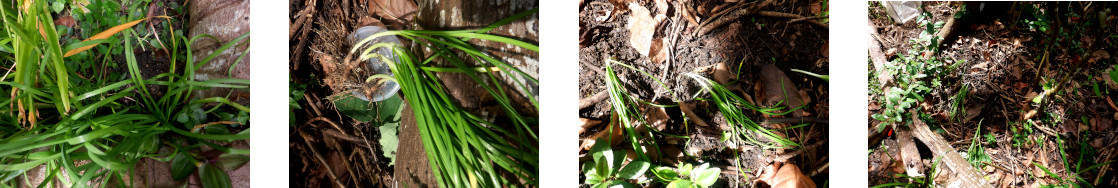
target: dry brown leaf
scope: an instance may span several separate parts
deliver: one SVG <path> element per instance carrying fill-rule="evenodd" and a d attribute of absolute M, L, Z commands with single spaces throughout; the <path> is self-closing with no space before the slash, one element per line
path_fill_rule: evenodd
<path fill-rule="evenodd" d="M 803 174 L 797 166 L 793 164 L 786 164 L 774 163 L 767 166 L 763 174 L 756 179 L 754 183 L 764 183 L 770 185 L 771 187 L 790 188 L 815 188 L 816 186 L 814 182 L 810 178 Z"/>
<path fill-rule="evenodd" d="M 588 150 L 595 144 L 597 139 L 608 136 L 607 140 L 611 141 L 610 145 L 614 146 L 618 144 L 622 141 L 623 130 L 618 120 L 618 116 L 616 112 L 613 112 L 611 116 L 610 126 L 603 130 L 587 138 L 580 146 L 580 150 Z"/>
<path fill-rule="evenodd" d="M 1092 64 L 1102 59 L 1105 59 L 1110 58 L 1110 54 L 1104 50 L 1098 50 L 1094 52 L 1093 52 L 1089 60 L 1088 61 L 1089 64 Z"/>
<path fill-rule="evenodd" d="M 1110 127 L 1113 126 L 1112 121 L 1110 118 L 1093 117 L 1090 121 L 1091 125 L 1091 130 L 1095 132 L 1103 132 L 1109 130 Z"/>
<path fill-rule="evenodd" d="M 761 82 L 763 86 L 764 95 L 762 97 L 764 102 L 770 104 L 775 104 L 783 100 L 787 108 L 784 110 L 795 109 L 803 105 L 803 101 L 799 91 L 783 71 L 782 71 L 775 66 L 770 64 L 761 65 Z M 802 109 L 798 109 L 791 114 L 795 117 L 800 117 L 804 114 Z"/>
<path fill-rule="evenodd" d="M 631 46 L 638 51 L 641 55 L 649 56 L 656 27 L 664 17 L 663 15 L 657 15 L 653 17 L 648 9 L 636 3 L 630 3 L 628 6 L 631 12 L 628 22 L 628 28 L 630 33 L 630 37 L 629 41 Z"/>
<path fill-rule="evenodd" d="M 579 119 L 581 123 L 579 131 L 580 136 L 585 130 L 594 128 L 602 122 L 601 120 L 597 120 L 585 118 L 579 118 Z"/>
<path fill-rule="evenodd" d="M 669 43 L 665 42 L 663 38 L 658 38 L 653 40 L 653 42 L 650 51 L 653 54 L 648 58 L 654 63 L 661 63 L 669 58 L 668 47 Z"/>
<path fill-rule="evenodd" d="M 963 123 L 966 123 L 977 117 L 981 112 L 983 108 L 983 105 L 975 104 L 970 105 L 966 106 L 966 116 L 963 121 Z"/>
<path fill-rule="evenodd" d="M 711 75 L 713 80 L 717 83 L 724 85 L 728 84 L 732 81 L 736 80 L 737 75 L 729 71 L 728 65 L 724 62 L 697 68 L 694 72 L 707 74 Z"/>
<path fill-rule="evenodd" d="M 72 28 L 76 25 L 76 21 L 74 20 L 72 16 L 66 15 L 54 20 L 54 24 L 57 25 L 63 25 Z"/>
<path fill-rule="evenodd" d="M 690 102 L 681 102 L 680 104 L 680 108 L 682 112 L 683 113 L 692 121 L 699 125 L 700 126 L 707 127 L 710 125 L 707 123 L 698 116 L 697 115 L 693 110 L 695 108 L 695 104 L 693 104 Z"/>
<path fill-rule="evenodd" d="M 645 112 L 644 117 L 646 122 L 648 126 L 653 128 L 657 130 L 657 131 L 661 131 L 665 129 L 670 119 L 668 115 L 663 107 L 658 107 L 646 104 L 645 107 L 642 111 Z"/>
<path fill-rule="evenodd" d="M 369 12 L 380 17 L 393 19 L 403 23 L 411 23 L 413 20 L 418 8 L 414 0 L 373 0 L 369 2 Z"/>

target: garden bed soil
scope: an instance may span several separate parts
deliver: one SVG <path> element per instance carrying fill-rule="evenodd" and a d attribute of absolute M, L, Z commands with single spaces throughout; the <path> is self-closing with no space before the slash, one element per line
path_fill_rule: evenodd
<path fill-rule="evenodd" d="M 960 23 L 945 41 L 935 58 L 943 59 L 951 69 L 944 78 L 941 86 L 933 87 L 930 95 L 918 105 L 922 112 L 921 119 L 925 121 L 959 152 L 966 152 L 975 137 L 977 126 L 981 123 L 980 138 L 991 161 L 977 170 L 994 187 L 1036 186 L 1060 183 L 1043 172 L 1034 162 L 1066 179 L 1074 178 L 1071 173 L 1075 168 L 1064 165 L 1062 155 L 1070 163 L 1099 164 L 1114 160 L 1113 152 L 1117 151 L 1112 141 L 1118 140 L 1118 130 L 1112 128 L 1118 109 L 1110 105 L 1118 89 L 1106 72 L 1116 64 L 1108 55 L 1116 53 L 1118 42 L 1113 36 L 1116 23 L 1113 16 L 1104 16 L 1105 26 L 1099 24 L 1097 12 L 1115 5 L 1108 2 L 1035 2 L 1027 3 L 999 2 L 981 6 L 977 3 L 923 2 L 923 10 L 932 14 L 931 22 L 948 21 L 963 3 L 969 8 L 968 15 L 954 20 Z M 908 181 L 895 175 L 904 172 L 896 134 L 889 128 L 882 133 L 875 130 L 880 121 L 870 118 L 870 140 L 869 169 L 870 185 Z M 914 48 L 908 40 L 918 37 L 925 28 L 914 23 L 894 24 L 877 2 L 871 2 L 869 20 L 881 39 L 875 39 L 890 60 Z M 1042 8 L 1056 13 L 1048 33 L 1029 28 L 1026 21 L 1037 19 L 1022 6 Z M 876 76 L 875 64 L 871 63 L 869 114 L 882 113 L 882 86 Z M 1114 172 L 1106 165 L 1078 175 L 1098 186 L 1115 186 Z M 1042 106 L 1030 101 L 1045 92 L 1042 82 L 1062 83 L 1061 91 L 1052 94 L 1047 105 Z M 933 155 L 924 143 L 917 141 L 918 153 L 925 167 L 931 167 Z M 968 89 L 962 107 L 952 103 L 964 84 Z M 948 172 L 934 180 L 941 185 L 955 176 Z M 950 117 L 953 110 L 966 111 L 967 116 L 960 118 Z M 1033 142 L 1017 143 L 1014 138 L 1023 139 Z M 1056 143 L 1057 134 L 1067 143 Z M 994 7 L 983 10 L 972 8 L 977 6 Z M 1088 19 L 1094 19 L 1094 25 L 1086 23 Z"/>
<path fill-rule="evenodd" d="M 761 84 L 760 75 L 762 65 L 771 64 L 779 68 L 810 102 L 804 108 L 810 118 L 826 120 L 828 116 L 828 85 L 826 81 L 791 71 L 797 69 L 824 75 L 828 73 L 828 28 L 804 22 L 788 23 L 790 19 L 757 15 L 743 16 L 701 35 L 696 34 L 701 27 L 687 20 L 681 10 L 699 12 L 699 20 L 706 20 L 718 11 L 731 9 L 736 4 L 717 1 L 668 1 L 667 18 L 655 28 L 655 38 L 669 43 L 666 48 L 670 48 L 666 60 L 658 63 L 637 51 L 630 42 L 629 20 L 632 13 L 628 7 L 618 7 L 607 0 L 588 0 L 580 4 L 580 41 L 579 62 L 580 106 L 579 117 L 608 124 L 611 108 L 608 96 L 600 97 L 606 92 L 605 59 L 611 58 L 644 71 L 649 75 L 615 64 L 613 68 L 624 86 L 634 98 L 661 105 L 687 104 L 695 106 L 694 110 L 702 121 L 712 123 L 711 127 L 697 126 L 694 118 L 687 122 L 680 107 L 656 107 L 643 105 L 637 108 L 640 113 L 663 113 L 666 119 L 648 119 L 664 126 L 662 132 L 691 137 L 684 139 L 658 134 L 654 139 L 664 148 L 673 148 L 692 155 L 677 161 L 696 164 L 709 163 L 724 170 L 716 187 L 750 187 L 757 175 L 779 155 L 790 153 L 801 149 L 763 149 L 751 146 L 734 146 L 720 140 L 726 122 L 713 104 L 691 98 L 701 89 L 695 80 L 683 74 L 724 62 L 731 72 L 738 75 L 735 87 L 740 87 L 749 98 L 761 96 L 754 87 Z M 788 132 L 789 139 L 808 145 L 818 142 L 821 147 L 809 148 L 787 161 L 797 165 L 821 187 L 827 180 L 827 124 L 814 124 Z M 760 10 L 795 14 L 805 16 L 818 15 L 823 5 L 820 1 L 800 2 L 782 1 L 766 6 Z M 639 5 L 651 10 L 653 14 L 660 14 L 655 1 L 637 1 Z M 597 126 L 579 135 L 583 140 L 609 126 Z M 747 116 L 756 121 L 764 121 L 760 113 L 747 111 Z M 742 8 L 753 6 L 756 2 L 741 2 Z M 620 144 L 613 149 L 625 148 L 629 144 Z M 586 156 L 579 163 L 593 161 Z M 653 163 L 657 165 L 675 166 L 671 164 Z M 585 178 L 580 172 L 580 181 Z M 579 155 L 587 154 L 584 149 Z M 661 85 L 654 78 L 666 85 Z"/>

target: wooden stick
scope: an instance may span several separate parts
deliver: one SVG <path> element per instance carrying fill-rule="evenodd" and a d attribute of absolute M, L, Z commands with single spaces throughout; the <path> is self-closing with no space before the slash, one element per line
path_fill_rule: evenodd
<path fill-rule="evenodd" d="M 889 63 L 882 50 L 881 45 L 878 41 L 871 37 L 868 41 L 870 45 L 869 49 L 869 53 L 874 66 L 875 71 L 878 72 L 877 76 L 878 80 L 878 84 L 884 88 L 893 80 L 892 75 L 888 74 L 880 74 L 886 71 L 886 67 L 887 63 Z M 873 24 L 869 23 L 868 29 L 871 36 L 877 36 L 878 34 Z"/>
<path fill-rule="evenodd" d="M 972 187 L 993 188 L 983 177 L 979 175 L 979 171 L 972 166 L 953 148 L 939 135 L 931 131 L 928 126 L 917 117 L 917 113 L 913 112 L 912 117 L 913 124 L 911 126 L 913 135 L 927 145 L 934 155 L 941 160 L 940 164 L 945 165 L 954 172 L 958 178 L 955 182 L 949 182 L 948 184 L 958 183 L 963 187 Z"/>
<path fill-rule="evenodd" d="M 584 109 L 594 105 L 595 104 L 600 102 L 609 97 L 608 92 L 604 91 L 602 91 L 590 97 L 580 99 L 579 102 L 579 110 Z"/>

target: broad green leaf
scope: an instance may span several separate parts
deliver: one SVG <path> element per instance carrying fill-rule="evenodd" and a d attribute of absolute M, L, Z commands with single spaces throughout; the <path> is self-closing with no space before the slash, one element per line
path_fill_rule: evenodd
<path fill-rule="evenodd" d="M 65 7 L 63 3 L 60 1 L 54 1 L 51 6 L 51 10 L 56 13 L 60 13 Z"/>
<path fill-rule="evenodd" d="M 679 168 L 679 175 L 682 177 L 688 177 L 690 174 L 692 170 L 692 165 L 690 164 L 685 164 Z"/>
<path fill-rule="evenodd" d="M 691 172 L 689 175 L 690 180 L 693 182 L 697 182 L 697 177 L 707 169 L 708 169 L 709 165 L 709 163 L 704 163 L 700 165 L 691 170 Z"/>
<path fill-rule="evenodd" d="M 1112 80 L 1112 81 L 1117 82 L 1118 82 L 1118 69 L 1111 71 L 1109 71 L 1109 75 Z"/>
<path fill-rule="evenodd" d="M 596 174 L 602 177 L 610 177 L 610 175 L 611 171 L 608 165 L 608 161 L 607 163 L 605 158 L 604 156 L 596 160 L 601 162 L 596 162 L 595 171 Z"/>
<path fill-rule="evenodd" d="M 612 160 L 613 158 L 612 150 L 610 147 L 608 142 L 601 138 L 596 140 L 595 145 L 591 149 L 591 155 L 595 160 L 596 163 L 604 163 L 608 165 L 610 162 L 605 160 Z"/>
<path fill-rule="evenodd" d="M 397 130 L 400 123 L 388 123 L 383 125 L 378 128 L 381 136 L 381 138 L 378 142 L 382 147 L 383 155 L 389 158 L 391 162 L 390 161 L 389 165 L 394 165 L 395 158 L 398 145 L 399 142 Z"/>
<path fill-rule="evenodd" d="M 606 183 L 607 184 L 609 188 L 636 188 L 638 187 L 628 182 L 620 180 L 613 180 Z"/>
<path fill-rule="evenodd" d="M 250 159 L 248 155 L 234 154 L 225 153 L 220 156 L 218 161 L 220 162 L 222 168 L 226 170 L 232 171 L 237 169 L 241 167 L 245 164 L 249 162 Z"/>
<path fill-rule="evenodd" d="M 200 177 L 204 188 L 227 188 L 231 187 L 231 181 L 227 173 L 221 168 L 207 163 L 203 163 L 200 168 Z"/>
<path fill-rule="evenodd" d="M 647 171 L 650 166 L 650 163 L 642 161 L 632 161 L 622 169 L 618 175 L 618 178 L 625 179 L 635 179 L 639 177 Z"/>
<path fill-rule="evenodd" d="M 181 151 L 172 159 L 171 163 L 172 179 L 177 180 L 181 180 L 187 177 L 196 171 L 195 160 L 191 157 L 186 154 L 185 151 Z"/>
<path fill-rule="evenodd" d="M 586 178 L 585 180 L 585 184 L 598 184 L 605 180 L 605 177 L 603 177 L 597 174 L 595 170 L 588 170 L 586 174 L 585 173 Z"/>
<path fill-rule="evenodd" d="M 378 116 L 375 112 L 371 102 L 360 99 L 351 94 L 343 94 L 336 97 L 330 97 L 336 108 L 339 112 L 351 118 L 360 122 L 366 123 L 373 120 Z"/>
<path fill-rule="evenodd" d="M 389 123 L 401 121 L 400 120 L 404 106 L 403 101 L 399 95 L 394 95 L 382 101 L 376 103 L 379 111 L 381 121 Z"/>
<path fill-rule="evenodd" d="M 715 167 L 714 168 L 710 168 L 700 173 L 694 181 L 694 183 L 702 187 L 708 187 L 714 184 L 717 180 L 721 172 L 719 168 Z"/>
<path fill-rule="evenodd" d="M 692 182 L 688 180 L 680 179 L 681 180 L 676 180 L 669 183 L 666 187 L 669 188 L 688 188 L 692 186 Z"/>
<path fill-rule="evenodd" d="M 676 180 L 678 175 L 675 171 L 675 169 L 668 167 L 657 167 L 652 170 L 655 175 L 661 180 L 666 181 L 671 181 Z"/>

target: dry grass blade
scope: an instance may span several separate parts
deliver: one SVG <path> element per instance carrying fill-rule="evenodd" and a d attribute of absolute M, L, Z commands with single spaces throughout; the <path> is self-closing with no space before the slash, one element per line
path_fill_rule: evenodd
<path fill-rule="evenodd" d="M 88 41 L 95 40 L 106 39 L 110 37 L 143 21 L 147 20 L 147 18 L 144 18 L 112 27 L 93 36 L 82 41 Z M 65 53 L 63 57 L 68 57 L 87 50 L 92 48 L 98 44 L 89 45 L 70 50 Z M 159 18 L 169 18 L 171 17 L 165 16 L 153 16 Z"/>

